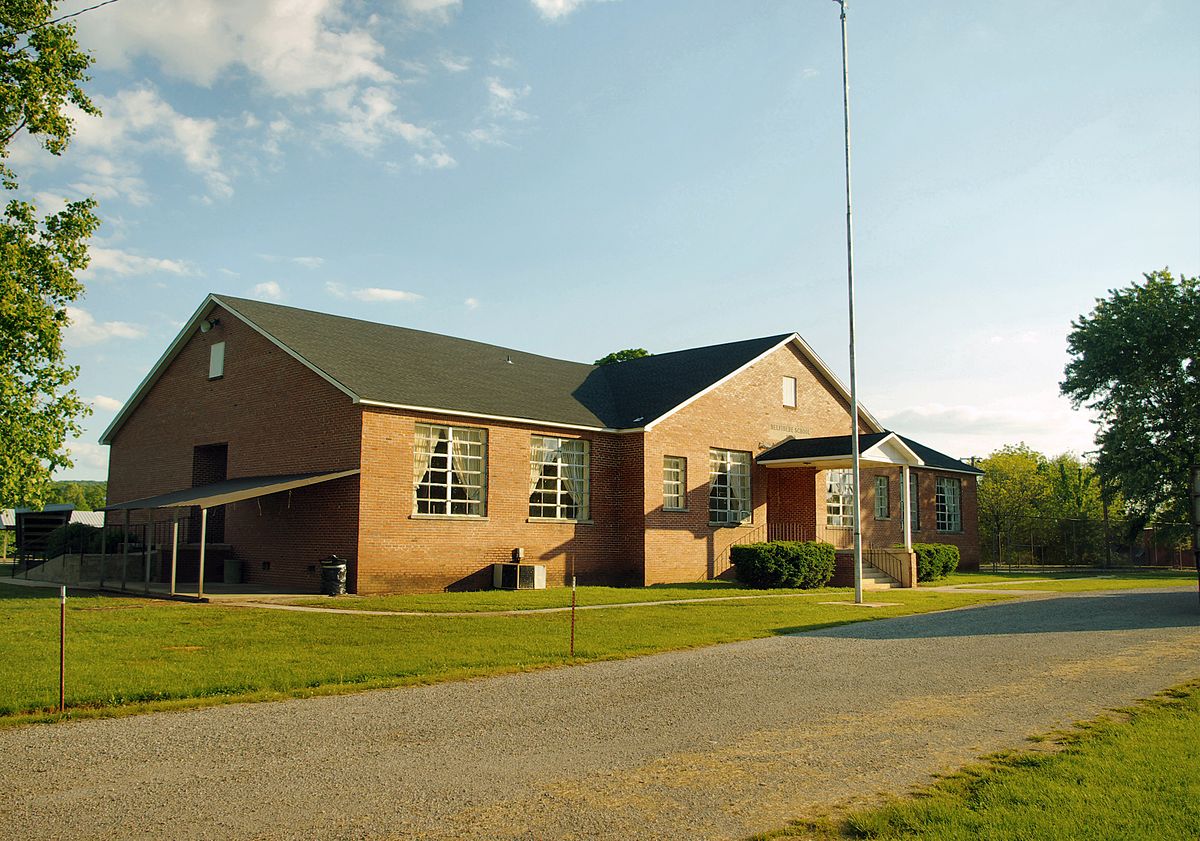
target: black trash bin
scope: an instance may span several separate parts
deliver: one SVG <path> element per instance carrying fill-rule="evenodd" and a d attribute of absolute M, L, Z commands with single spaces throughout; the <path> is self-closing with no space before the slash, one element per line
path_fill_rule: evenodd
<path fill-rule="evenodd" d="M 346 594 L 347 571 L 347 562 L 333 555 L 320 561 L 321 569 L 321 594 L 329 596 L 338 596 Z"/>

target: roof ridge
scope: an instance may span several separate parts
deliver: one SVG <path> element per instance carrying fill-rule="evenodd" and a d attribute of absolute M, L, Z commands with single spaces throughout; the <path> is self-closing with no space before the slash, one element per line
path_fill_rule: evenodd
<path fill-rule="evenodd" d="M 504 346 L 435 331 L 371 320 L 306 308 L 215 293 L 209 293 L 213 299 L 224 304 L 248 303 L 257 306 L 264 306 L 373 326 L 446 339 L 450 339 L 483 348 L 490 348 L 509 354 L 519 354 L 523 356 L 580 366 L 594 370 L 596 365 Z M 250 318 L 246 313 L 238 311 L 239 316 Z"/>

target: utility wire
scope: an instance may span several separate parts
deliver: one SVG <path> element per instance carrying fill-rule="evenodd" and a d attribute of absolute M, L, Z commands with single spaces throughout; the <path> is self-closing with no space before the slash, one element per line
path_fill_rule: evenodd
<path fill-rule="evenodd" d="M 45 21 L 17 34 L 25 34 L 81 15 L 87 12 L 118 2 L 118 0 L 102 0 L 104 1 L 84 8 L 72 13 L 60 16 L 60 17 Z"/>

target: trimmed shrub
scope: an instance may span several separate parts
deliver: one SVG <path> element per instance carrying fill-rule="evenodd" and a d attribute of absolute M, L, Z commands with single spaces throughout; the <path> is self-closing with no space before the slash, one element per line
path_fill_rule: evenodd
<path fill-rule="evenodd" d="M 831 544 L 819 542 L 803 542 L 777 541 L 733 546 L 731 550 L 731 561 L 737 568 L 737 578 L 741 582 L 754 587 L 811 589 L 825 586 L 833 576 L 835 565 L 835 550 Z"/>
<path fill-rule="evenodd" d="M 948 544 L 926 543 L 913 543 L 913 549 L 917 557 L 917 566 L 918 582 L 927 582 L 942 578 L 956 570 L 960 560 L 960 552 L 957 546 Z"/>

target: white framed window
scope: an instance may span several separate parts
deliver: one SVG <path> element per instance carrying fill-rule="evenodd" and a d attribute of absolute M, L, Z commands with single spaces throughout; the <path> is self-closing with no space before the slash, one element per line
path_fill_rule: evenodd
<path fill-rule="evenodd" d="M 664 455 L 663 468 L 663 506 L 664 510 L 682 511 L 687 509 L 687 461 L 684 457 Z"/>
<path fill-rule="evenodd" d="M 848 527 L 853 526 L 853 507 L 854 503 L 853 486 L 853 474 L 851 469 L 832 469 L 827 472 L 826 510 L 827 520 L 827 525 L 837 527 Z"/>
<path fill-rule="evenodd" d="M 414 487 L 414 514 L 429 515 L 486 516 L 487 495 L 487 429 L 417 423 L 415 427 L 413 471 Z"/>
<path fill-rule="evenodd" d="M 751 519 L 750 452 L 713 449 L 710 454 L 709 522 L 715 524 L 741 523 Z"/>
<path fill-rule="evenodd" d="M 956 478 L 936 477 L 936 500 L 935 504 L 936 516 L 936 527 L 939 532 L 962 532 L 961 495 L 961 480 Z"/>
<path fill-rule="evenodd" d="M 785 376 L 782 379 L 782 404 L 787 407 L 796 407 L 797 403 L 797 381 L 795 377 Z"/>
<path fill-rule="evenodd" d="M 587 440 L 549 437 L 533 435 L 531 439 L 529 516 L 533 518 L 585 521 L 590 520 L 590 444 Z"/>
<path fill-rule="evenodd" d="M 910 471 L 909 477 L 908 500 L 905 501 L 909 508 L 909 513 L 911 525 L 911 531 L 915 532 L 920 530 L 920 508 L 919 479 L 916 471 Z"/>
<path fill-rule="evenodd" d="M 875 476 L 875 519 L 890 519 L 890 479 L 886 476 Z"/>
<path fill-rule="evenodd" d="M 225 342 L 216 342 L 210 346 L 210 354 L 208 379 L 214 379 L 223 377 L 225 356 Z"/>

